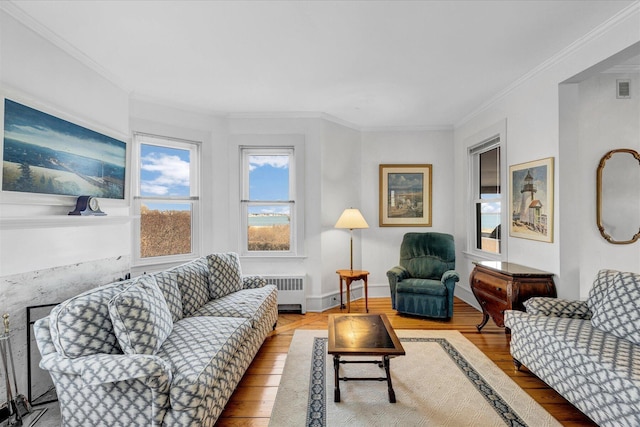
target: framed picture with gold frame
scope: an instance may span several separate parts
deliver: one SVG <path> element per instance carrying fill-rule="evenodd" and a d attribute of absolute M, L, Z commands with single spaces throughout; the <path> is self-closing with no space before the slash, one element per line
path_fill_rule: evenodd
<path fill-rule="evenodd" d="M 380 181 L 379 188 L 379 227 L 385 227 L 401 226 L 408 227 L 432 227 L 432 164 L 380 164 L 379 169 L 379 177 Z"/>
<path fill-rule="evenodd" d="M 554 165 L 554 157 L 509 166 L 510 207 L 509 211 L 510 219 L 510 236 L 552 243 L 553 239 Z"/>

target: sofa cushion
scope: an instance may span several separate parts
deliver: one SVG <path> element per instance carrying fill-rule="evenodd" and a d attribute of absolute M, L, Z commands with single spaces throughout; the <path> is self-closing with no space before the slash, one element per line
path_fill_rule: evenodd
<path fill-rule="evenodd" d="M 182 265 L 173 268 L 167 271 L 177 273 L 177 281 L 181 296 L 183 308 L 183 316 L 189 316 L 206 303 L 209 299 L 209 271 L 206 258 L 202 257 Z"/>
<path fill-rule="evenodd" d="M 595 307 L 591 320 L 593 326 L 603 331 L 608 332 L 617 337 L 625 339 L 640 345 L 640 274 L 636 274 L 628 272 L 616 274 L 615 278 L 612 284 L 603 295 L 600 301 Z"/>
<path fill-rule="evenodd" d="M 52 340 L 57 352 L 68 358 L 76 358 L 100 353 L 113 354 L 121 354 L 122 352 L 117 340 L 108 310 L 108 301 L 132 282 L 133 279 L 101 286 L 84 292 L 63 302 L 52 309 L 49 317 Z"/>
<path fill-rule="evenodd" d="M 160 348 L 173 329 L 173 323 L 170 312 L 163 295 L 157 284 L 154 276 L 142 276 L 115 296 L 109 302 L 109 311 L 117 339 L 122 349 L 125 354 L 143 354 L 154 355 Z"/>
<path fill-rule="evenodd" d="M 275 285 L 268 285 L 258 288 L 241 290 L 225 296 L 210 301 L 193 314 L 196 316 L 207 316 L 228 317 L 243 318 L 250 319 L 252 327 L 257 328 L 265 316 L 267 316 L 270 308 L 277 304 L 277 293 Z"/>
<path fill-rule="evenodd" d="M 175 322 L 183 318 L 183 313 L 182 296 L 179 289 L 177 280 L 178 275 L 174 272 L 165 271 L 154 274 L 157 283 L 164 297 L 171 314 L 173 322 Z"/>
<path fill-rule="evenodd" d="M 251 338 L 251 328 L 248 320 L 237 318 L 203 317 L 189 317 L 181 320 L 174 325 L 174 330 L 157 354 L 171 365 L 173 379 L 171 384 L 170 395 L 172 409 L 195 408 L 201 406 L 204 397 L 214 389 L 220 387 L 220 378 L 225 376 L 227 367 L 232 359 L 236 357 L 244 342 Z"/>
<path fill-rule="evenodd" d="M 242 289 L 243 284 L 238 253 L 215 253 L 207 256 L 210 277 L 209 280 L 210 286 L 209 290 L 211 299 L 219 298 Z"/>

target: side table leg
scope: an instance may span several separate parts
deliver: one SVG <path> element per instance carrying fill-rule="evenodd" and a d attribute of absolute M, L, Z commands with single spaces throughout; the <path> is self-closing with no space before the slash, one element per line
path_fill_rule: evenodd
<path fill-rule="evenodd" d="M 347 278 L 346 281 L 346 295 L 347 303 L 346 301 L 347 307 L 347 312 L 350 313 L 350 292 L 351 278 Z"/>
<path fill-rule="evenodd" d="M 334 367 L 335 386 L 334 387 L 334 402 L 340 402 L 341 398 L 340 394 L 339 377 L 339 375 L 340 355 L 334 355 L 333 359 Z"/>
<path fill-rule="evenodd" d="M 396 398 L 395 393 L 393 389 L 391 377 L 390 372 L 390 360 L 389 356 L 383 356 L 383 362 L 387 378 L 388 388 L 389 399 L 390 403 L 396 403 Z"/>
<path fill-rule="evenodd" d="M 339 278 L 339 280 L 340 286 L 339 284 L 340 292 L 340 308 L 341 310 L 345 308 L 344 304 L 343 303 L 343 280 L 341 275 Z"/>
<path fill-rule="evenodd" d="M 365 306 L 367 314 L 369 312 L 368 305 L 368 282 L 367 275 L 365 275 L 364 278 L 364 283 L 365 301 Z"/>

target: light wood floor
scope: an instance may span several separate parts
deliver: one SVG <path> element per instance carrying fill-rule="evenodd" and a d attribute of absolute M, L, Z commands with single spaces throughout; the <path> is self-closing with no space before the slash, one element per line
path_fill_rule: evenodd
<path fill-rule="evenodd" d="M 395 329 L 457 329 L 472 342 L 561 423 L 566 426 L 596 426 L 588 418 L 553 390 L 523 367 L 520 372 L 515 370 L 509 351 L 509 336 L 490 320 L 481 333 L 477 332 L 475 325 L 481 321 L 481 315 L 475 308 L 456 298 L 453 318 L 449 321 L 430 320 L 411 316 L 400 315 L 391 308 L 390 298 L 369 299 L 369 313 L 385 313 Z M 296 329 L 326 329 L 328 314 L 341 312 L 337 307 L 322 313 L 290 314 L 280 314 L 276 330 L 267 338 L 226 407 L 216 425 L 221 426 L 267 426 L 293 334 Z M 364 300 L 351 303 L 351 312 L 364 312 Z"/>

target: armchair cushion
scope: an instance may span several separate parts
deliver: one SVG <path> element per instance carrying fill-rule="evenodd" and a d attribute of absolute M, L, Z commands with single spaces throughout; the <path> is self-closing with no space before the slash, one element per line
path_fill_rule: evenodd
<path fill-rule="evenodd" d="M 406 233 L 403 239 L 400 250 L 400 265 L 408 270 L 410 277 L 432 279 L 440 280 L 443 274 L 449 270 L 454 270 L 455 266 L 455 249 L 452 235 L 441 233 Z"/>
<path fill-rule="evenodd" d="M 636 274 L 627 272 L 619 272 L 615 277 L 612 285 L 608 287 L 599 303 L 595 306 L 591 321 L 593 326 L 603 331 L 608 332 L 615 336 L 631 341 L 632 343 L 640 345 L 640 274 Z"/>
<path fill-rule="evenodd" d="M 440 280 L 410 278 L 400 281 L 396 288 L 396 292 L 441 296 L 443 297 L 447 295 L 447 290 Z"/>
<path fill-rule="evenodd" d="M 173 323 L 171 314 L 162 293 L 157 284 L 154 276 L 142 276 L 110 300 L 108 306 L 115 333 L 121 348 L 125 354 L 143 354 L 152 355 L 156 354 L 173 329 Z"/>
<path fill-rule="evenodd" d="M 210 279 L 209 281 L 211 285 L 209 291 L 211 299 L 220 298 L 242 289 L 243 284 L 239 258 L 236 253 L 219 253 L 208 255 L 207 257 Z"/>

